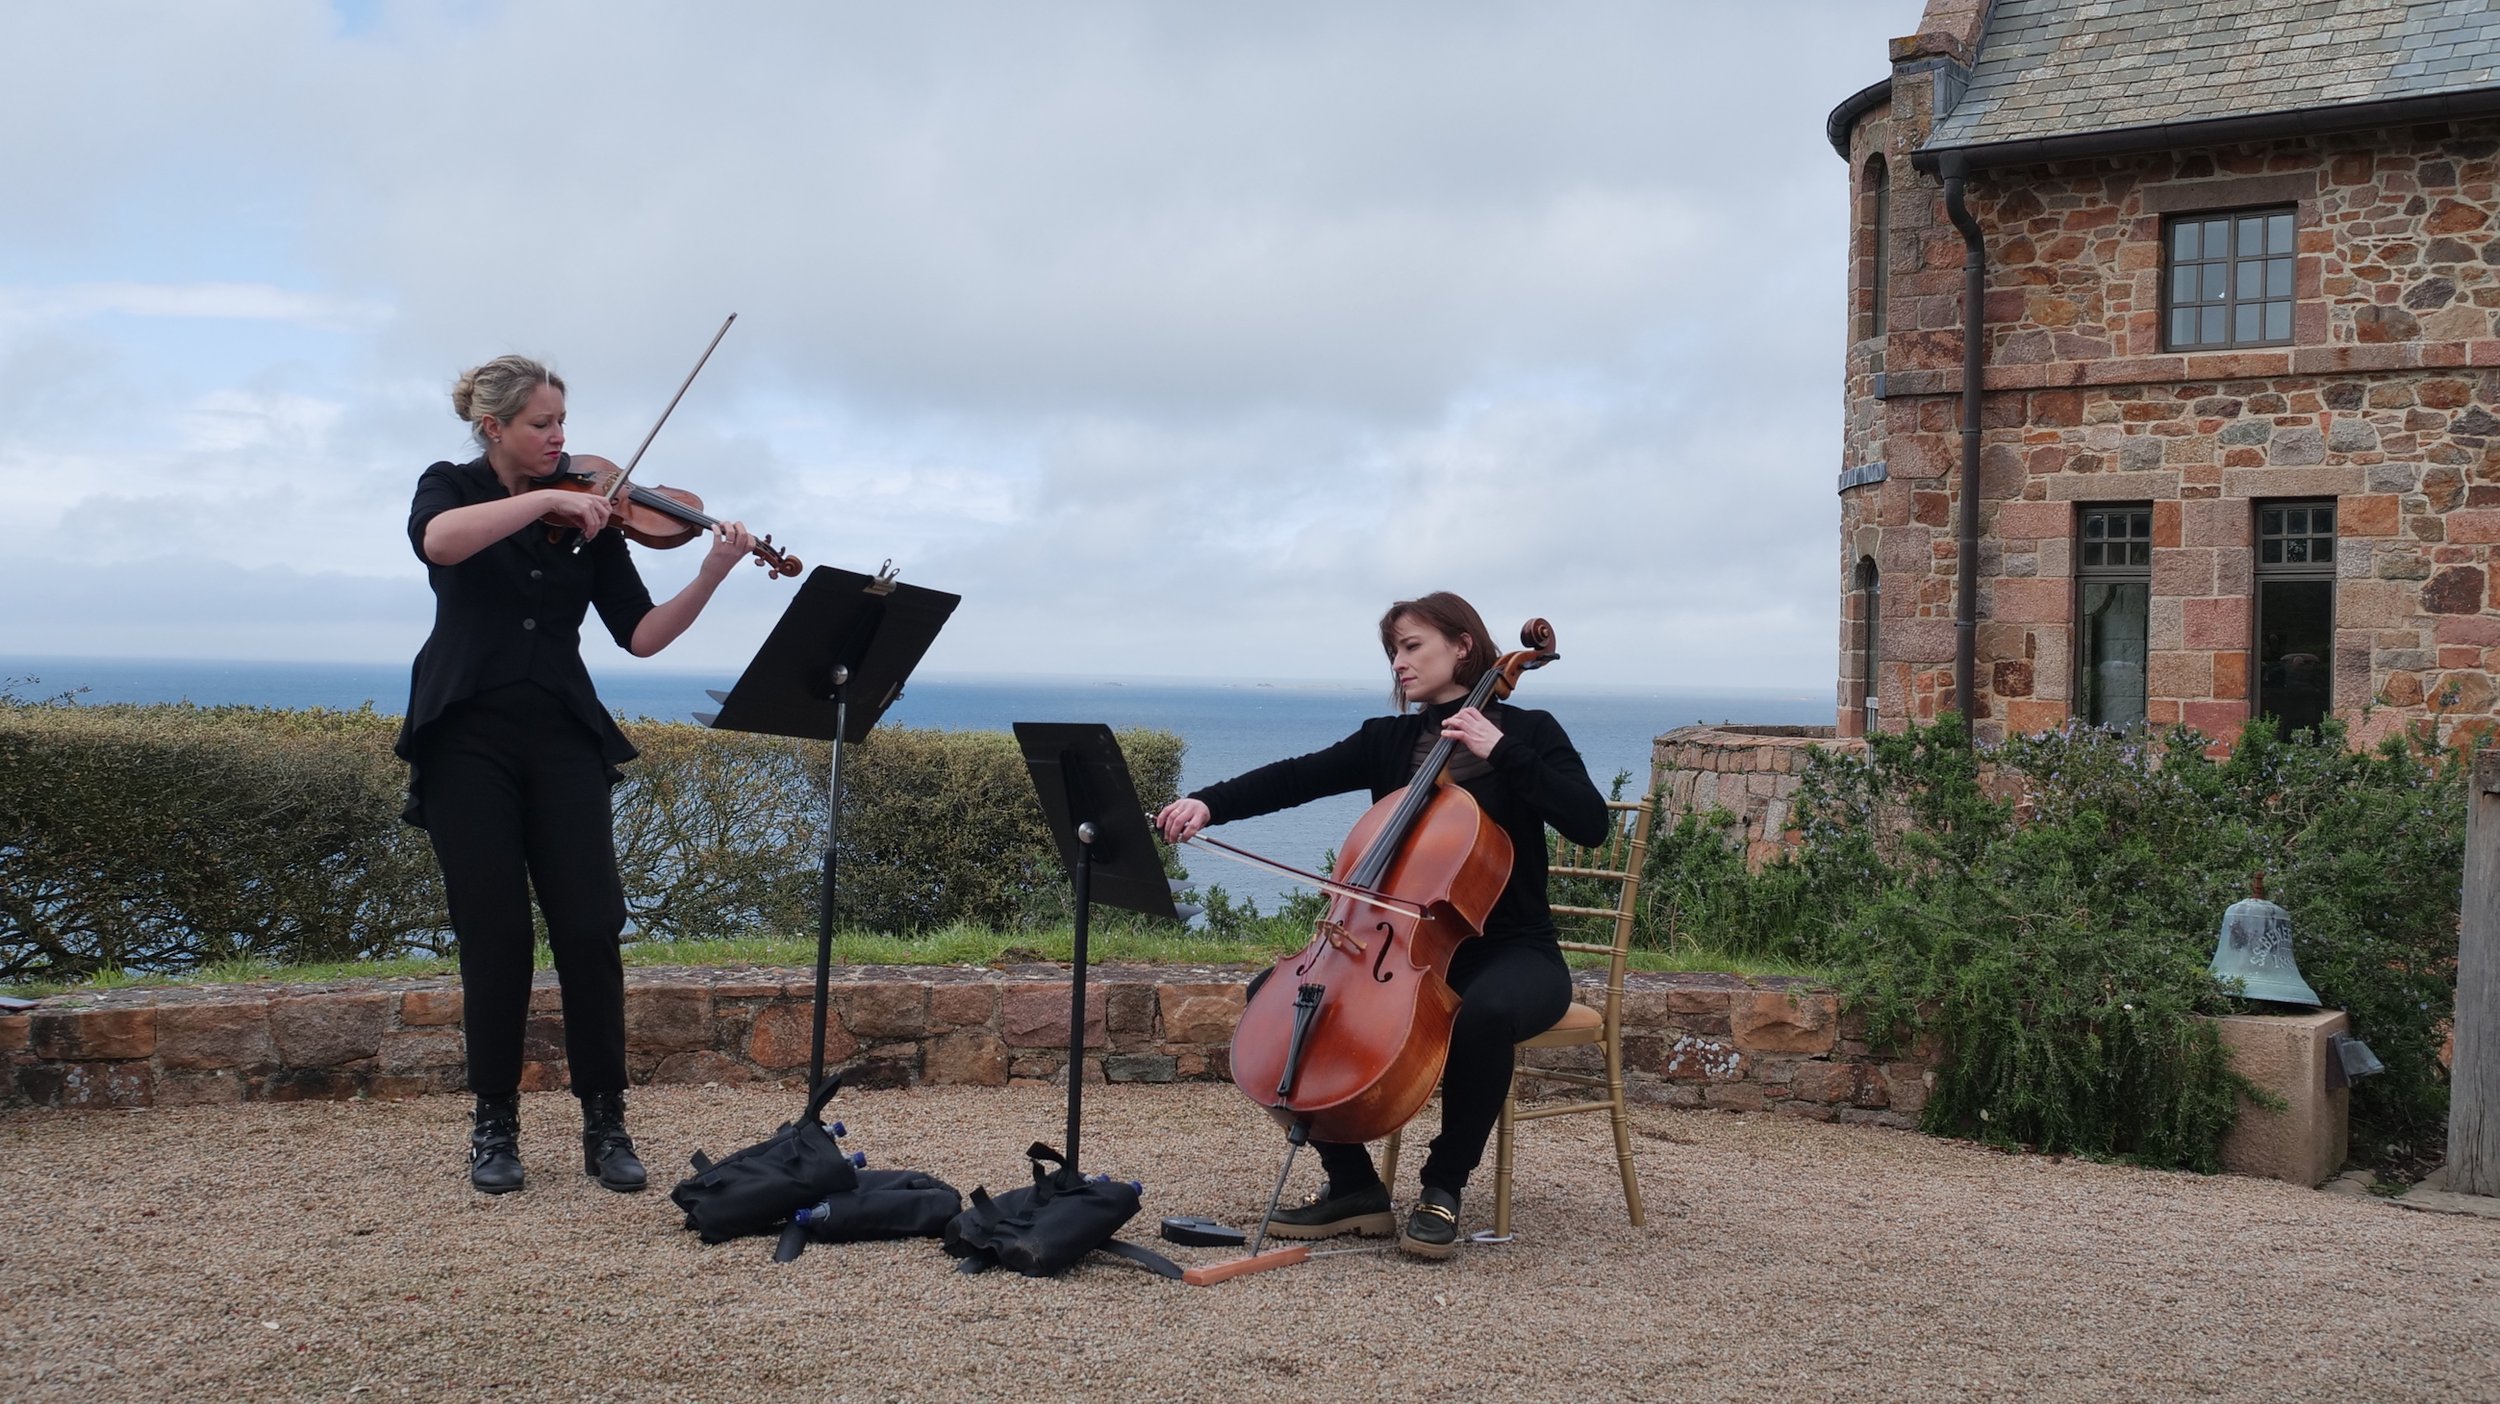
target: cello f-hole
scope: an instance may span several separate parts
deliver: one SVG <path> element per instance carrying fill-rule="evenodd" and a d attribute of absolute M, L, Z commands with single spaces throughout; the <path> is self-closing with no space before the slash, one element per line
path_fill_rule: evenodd
<path fill-rule="evenodd" d="M 1389 951 L 1394 931 L 1392 924 L 1385 920 L 1378 923 L 1376 928 L 1380 934 L 1380 950 L 1373 965 L 1373 977 L 1377 983 L 1388 983 L 1394 978 L 1393 974 L 1384 970 L 1383 965 Z"/>

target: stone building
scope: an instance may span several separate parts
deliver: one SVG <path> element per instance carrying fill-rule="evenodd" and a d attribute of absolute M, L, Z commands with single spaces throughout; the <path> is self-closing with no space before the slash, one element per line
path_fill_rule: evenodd
<path fill-rule="evenodd" d="M 1854 189 L 1840 473 L 1838 738 L 1961 709 L 1984 740 L 2081 722 L 2187 724 L 2225 740 L 2257 712 L 2300 726 L 2334 714 L 2364 742 L 2408 725 L 2448 737 L 2493 727 L 2500 655 L 2500 254 L 2500 8 L 2472 0 L 1929 0 L 1917 34 L 1891 42 L 1891 75 L 1842 101 L 1826 125 Z M 1753 752 L 1794 740 L 1667 736 L 1656 773 L 1672 798 L 1724 787 L 1724 775 L 1778 770 Z M 1787 784 L 1747 782 L 1755 840 L 1776 842 Z"/>
<path fill-rule="evenodd" d="M 2500 628 L 2490 548 L 2500 537 L 2500 226 L 2500 16 L 2478 0 L 1995 0 L 1931 0 L 1918 35 L 1893 43 L 1894 75 L 1842 103 L 1828 123 L 1857 188 L 1842 473 L 1842 734 L 1955 706 L 1968 658 L 1968 710 L 1986 737 L 2082 721 L 2183 721 L 2225 738 L 2255 711 L 2306 724 L 2332 711 L 2365 736 L 2411 720 L 2488 718 Z M 1965 395 L 1966 343 L 1978 354 L 1978 394 Z"/>

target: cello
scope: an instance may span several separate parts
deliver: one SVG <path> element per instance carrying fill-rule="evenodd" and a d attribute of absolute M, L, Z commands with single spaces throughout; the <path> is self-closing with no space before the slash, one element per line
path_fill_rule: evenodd
<path fill-rule="evenodd" d="M 1339 845 L 1338 879 L 1321 883 L 1332 899 L 1308 946 L 1278 962 L 1244 1009 L 1231 1047 L 1234 1084 L 1289 1131 L 1296 1146 L 1308 1139 L 1357 1144 L 1385 1137 L 1419 1111 L 1441 1079 L 1459 1001 L 1446 976 L 1459 942 L 1477 935 L 1508 880 L 1514 854 L 1510 838 L 1446 772 L 1457 743 L 1443 736 L 1405 787 L 1374 802 Z M 1520 631 L 1524 649 L 1502 655 L 1471 688 L 1466 707 L 1511 695 L 1522 673 L 1556 660 L 1554 631 L 1544 619 L 1531 619 Z M 1195 841 L 1273 867 L 1230 845 L 1201 837 Z"/>

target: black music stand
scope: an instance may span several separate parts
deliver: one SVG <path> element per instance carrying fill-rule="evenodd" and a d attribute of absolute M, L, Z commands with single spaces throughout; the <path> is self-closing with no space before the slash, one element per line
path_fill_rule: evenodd
<path fill-rule="evenodd" d="M 1122 754 L 1109 726 L 1098 723 L 1016 723 L 1012 725 L 1050 830 L 1071 876 L 1075 904 L 1065 1160 L 1071 1172 L 1079 1167 L 1089 921 L 1091 904 L 1097 898 L 1115 907 L 1179 923 L 1170 885 Z"/>
<path fill-rule="evenodd" d="M 729 692 L 710 694 L 722 705 L 719 713 L 695 713 L 697 720 L 714 728 L 831 742 L 827 827 L 821 875 L 810 1092 L 822 1083 L 835 896 L 843 744 L 863 740 L 902 691 L 904 683 L 960 600 L 959 596 L 898 583 L 890 561 L 876 577 L 820 566 L 812 570 L 753 660 Z"/>

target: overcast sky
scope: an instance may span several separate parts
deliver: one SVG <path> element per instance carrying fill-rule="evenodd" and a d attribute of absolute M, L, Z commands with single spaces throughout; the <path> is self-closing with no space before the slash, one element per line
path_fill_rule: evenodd
<path fill-rule="evenodd" d="M 881 4 L 270 0 L 0 6 L 0 171 L 0 487 L 13 507 L 0 557 L 0 653 L 382 661 L 412 656 L 433 609 L 403 521 L 422 467 L 472 455 L 447 393 L 461 369 L 510 350 L 545 358 L 570 382 L 571 448 L 626 458 L 725 314 L 740 319 L 645 459 L 637 481 L 686 487 L 814 563 L 876 568 L 965 598 L 926 667 L 952 672 L 1374 679 L 1373 618 L 1393 597 L 1456 588 L 1506 636 L 1529 613 L 1554 620 L 1574 684 L 1828 688 L 1835 654 L 1846 170 L 1822 135 L 1828 109 L 1885 70 L 1885 40 L 1915 28 L 1919 1 Z M 719 669 L 744 660 L 795 586 L 741 570 L 662 664 Z M 691 577 L 699 551 L 636 551 L 657 596 Z"/>

